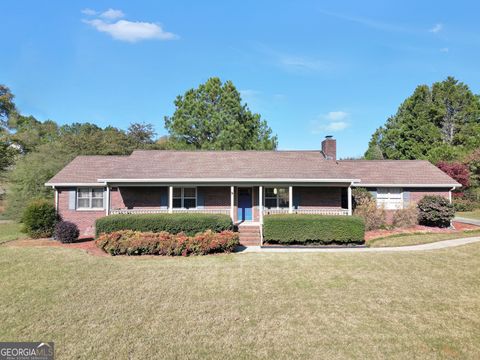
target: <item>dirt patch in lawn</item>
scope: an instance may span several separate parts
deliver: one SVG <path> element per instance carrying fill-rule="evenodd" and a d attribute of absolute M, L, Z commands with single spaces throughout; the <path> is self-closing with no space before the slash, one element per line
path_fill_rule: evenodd
<path fill-rule="evenodd" d="M 413 227 L 400 229 L 401 228 L 391 229 L 383 229 L 368 231 L 365 234 L 365 240 L 368 241 L 373 239 L 386 237 L 391 235 L 421 233 L 456 233 L 468 230 L 479 230 L 480 227 L 475 225 L 467 224 L 454 221 L 453 223 L 453 228 L 442 228 L 430 227 L 419 225 Z"/>
<path fill-rule="evenodd" d="M 95 256 L 110 256 L 95 245 L 95 241 L 92 239 L 82 239 L 77 242 L 69 244 L 64 244 L 54 240 L 50 239 L 23 239 L 11 241 L 5 244 L 5 246 L 22 247 L 59 247 L 79 249 L 85 250 L 88 253 Z"/>

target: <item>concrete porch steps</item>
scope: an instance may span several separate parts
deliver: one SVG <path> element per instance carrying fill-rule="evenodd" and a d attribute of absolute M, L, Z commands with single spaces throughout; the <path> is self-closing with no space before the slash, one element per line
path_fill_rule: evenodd
<path fill-rule="evenodd" d="M 239 234 L 240 244 L 244 246 L 260 246 L 261 242 L 260 235 L 260 225 L 254 224 L 256 225 L 246 224 L 240 224 L 238 227 Z"/>

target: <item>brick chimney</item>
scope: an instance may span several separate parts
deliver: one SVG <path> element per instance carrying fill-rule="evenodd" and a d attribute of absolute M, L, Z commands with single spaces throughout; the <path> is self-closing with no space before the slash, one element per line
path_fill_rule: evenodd
<path fill-rule="evenodd" d="M 327 135 L 321 144 L 323 154 L 327 160 L 336 160 L 336 140 L 331 135 Z"/>

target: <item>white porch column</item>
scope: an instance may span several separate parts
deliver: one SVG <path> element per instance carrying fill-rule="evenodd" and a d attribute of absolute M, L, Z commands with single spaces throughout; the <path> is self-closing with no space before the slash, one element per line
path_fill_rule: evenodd
<path fill-rule="evenodd" d="M 263 224 L 263 186 L 259 186 L 259 220 L 260 224 Z"/>
<path fill-rule="evenodd" d="M 234 203 L 234 186 L 231 186 L 230 189 L 230 216 L 233 223 L 235 220 Z"/>
<path fill-rule="evenodd" d="M 348 215 L 351 216 L 352 214 L 352 190 L 350 185 L 348 188 L 348 196 L 347 194 L 348 200 Z"/>
<path fill-rule="evenodd" d="M 173 213 L 173 186 L 169 186 L 169 195 L 168 202 L 169 200 L 168 207 L 168 213 Z"/>
<path fill-rule="evenodd" d="M 106 191 L 106 215 L 108 216 L 110 213 L 110 188 L 107 184 Z"/>
<path fill-rule="evenodd" d="M 293 213 L 293 186 L 289 186 L 289 212 L 290 214 Z"/>

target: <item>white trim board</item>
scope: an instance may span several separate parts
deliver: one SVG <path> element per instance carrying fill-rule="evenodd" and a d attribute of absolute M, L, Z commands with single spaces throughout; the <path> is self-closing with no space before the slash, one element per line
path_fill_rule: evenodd
<path fill-rule="evenodd" d="M 392 187 L 413 188 L 450 188 L 454 187 L 455 188 L 460 186 L 460 184 L 406 184 L 402 183 L 398 184 L 383 184 L 377 183 L 373 184 L 363 183 L 355 183 L 351 185 L 354 187 Z"/>

